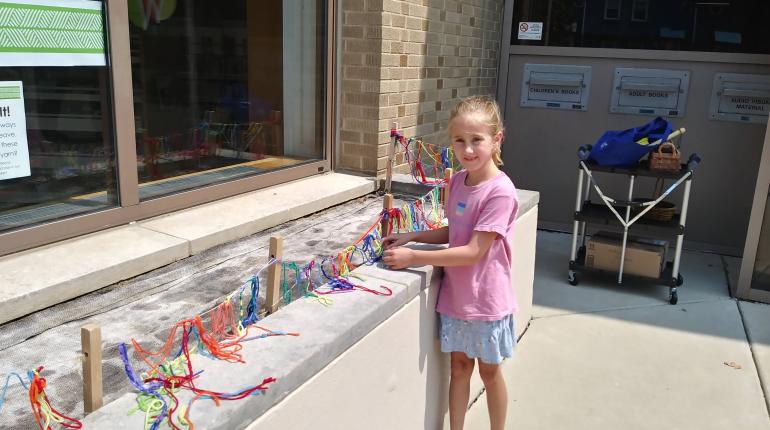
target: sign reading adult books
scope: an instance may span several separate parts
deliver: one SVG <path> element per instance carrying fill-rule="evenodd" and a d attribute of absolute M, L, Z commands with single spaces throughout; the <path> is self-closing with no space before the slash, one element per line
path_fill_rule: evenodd
<path fill-rule="evenodd" d="M 0 81 L 0 181 L 14 178 L 31 176 L 26 129 L 26 120 L 22 85 L 22 81 Z"/>
<path fill-rule="evenodd" d="M 4 1 L 0 0 L 0 66 L 106 66 L 103 2 L 86 0 L 24 0 Z"/>

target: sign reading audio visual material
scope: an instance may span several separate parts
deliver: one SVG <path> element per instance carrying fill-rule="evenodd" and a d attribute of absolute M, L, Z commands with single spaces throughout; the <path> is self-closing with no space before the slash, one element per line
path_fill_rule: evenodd
<path fill-rule="evenodd" d="M 22 82 L 18 81 L 0 81 L 0 181 L 14 178 L 31 176 L 26 130 L 26 120 L 23 95 Z"/>
<path fill-rule="evenodd" d="M 710 119 L 729 121 L 760 123 L 767 123 L 770 112 L 770 75 L 759 75 L 724 73 L 719 73 L 715 75 L 710 106 Z"/>
<path fill-rule="evenodd" d="M 0 66 L 102 66 L 106 64 L 102 2 L 83 0 L 16 0 L 14 1 L 0 1 Z"/>

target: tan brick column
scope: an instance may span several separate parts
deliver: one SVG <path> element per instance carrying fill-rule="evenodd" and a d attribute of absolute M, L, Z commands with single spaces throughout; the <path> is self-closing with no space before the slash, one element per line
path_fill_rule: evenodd
<path fill-rule="evenodd" d="M 340 160 L 341 167 L 371 173 L 384 174 L 391 122 L 398 122 L 407 137 L 419 136 L 432 143 L 444 143 L 450 110 L 459 98 L 476 94 L 495 94 L 503 7 L 503 0 L 452 1 L 448 0 L 343 0 L 341 101 Z"/>

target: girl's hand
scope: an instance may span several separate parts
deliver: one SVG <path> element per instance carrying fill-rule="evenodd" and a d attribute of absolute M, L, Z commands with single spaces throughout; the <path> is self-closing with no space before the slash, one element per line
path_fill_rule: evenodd
<path fill-rule="evenodd" d="M 386 265 L 395 270 L 403 269 L 412 265 L 414 258 L 414 252 L 412 249 L 400 247 L 387 249 L 384 254 L 383 260 Z"/>
<path fill-rule="evenodd" d="M 411 233 L 398 233 L 389 235 L 382 239 L 383 248 L 388 249 L 402 246 L 412 241 L 412 237 L 413 237 Z"/>

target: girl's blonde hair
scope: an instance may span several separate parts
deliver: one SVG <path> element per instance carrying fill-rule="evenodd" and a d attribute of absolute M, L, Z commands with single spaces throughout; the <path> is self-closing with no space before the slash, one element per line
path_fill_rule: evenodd
<path fill-rule="evenodd" d="M 499 132 L 504 133 L 504 128 L 499 107 L 495 100 L 487 96 L 471 96 L 461 100 L 452 110 L 450 116 L 450 122 L 455 118 L 461 115 L 474 114 L 481 114 L 483 120 L 490 130 L 490 134 L 494 136 Z M 494 151 L 492 155 L 493 162 L 498 166 L 502 166 L 503 162 L 501 156 L 501 148 L 498 146 Z"/>

